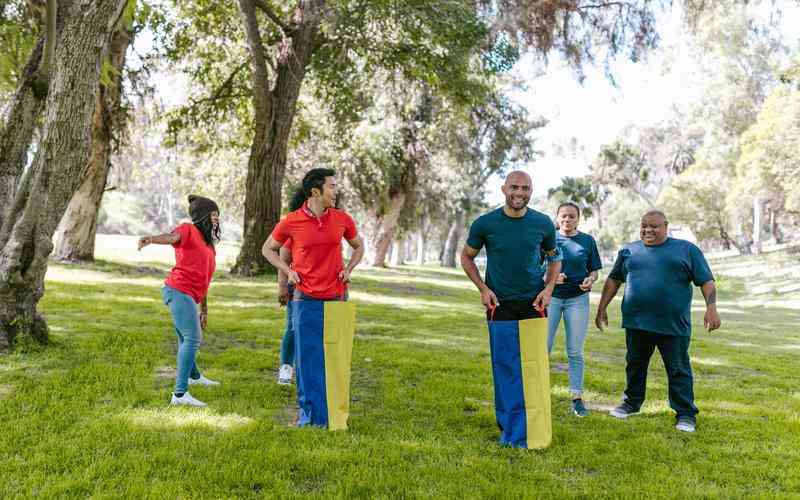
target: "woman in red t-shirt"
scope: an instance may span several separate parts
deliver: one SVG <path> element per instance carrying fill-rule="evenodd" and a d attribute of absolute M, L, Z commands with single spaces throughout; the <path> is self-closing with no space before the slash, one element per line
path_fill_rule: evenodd
<path fill-rule="evenodd" d="M 202 330 L 206 328 L 208 312 L 207 305 L 207 292 L 215 267 L 215 243 L 220 240 L 219 209 L 215 202 L 207 198 L 191 195 L 188 198 L 192 223 L 181 224 L 172 233 L 140 237 L 138 244 L 139 250 L 150 244 L 171 244 L 175 250 L 176 264 L 168 276 L 162 289 L 162 296 L 171 313 L 178 342 L 176 385 L 170 404 L 203 407 L 207 405 L 192 396 L 187 389 L 187 385 L 217 386 L 219 382 L 209 380 L 200 373 L 195 362 L 197 352 L 202 339 Z M 198 315 L 198 304 L 202 306 Z"/>

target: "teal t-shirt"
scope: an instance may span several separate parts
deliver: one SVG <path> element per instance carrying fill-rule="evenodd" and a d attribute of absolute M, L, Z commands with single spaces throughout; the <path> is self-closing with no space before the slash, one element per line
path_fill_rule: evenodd
<path fill-rule="evenodd" d="M 507 216 L 502 207 L 481 216 L 472 223 L 466 243 L 472 248 L 478 250 L 486 246 L 487 264 L 485 280 L 487 285 L 497 296 L 499 300 L 532 300 L 544 289 L 543 272 L 540 264 L 541 250 L 550 251 L 556 249 L 556 232 L 552 221 L 545 214 L 529 208 L 523 217 L 515 218 Z"/>
<path fill-rule="evenodd" d="M 556 285 L 552 296 L 563 299 L 567 299 L 579 296 L 587 292 L 583 291 L 580 286 L 590 273 L 601 269 L 602 265 L 595 239 L 589 234 L 579 232 L 572 236 L 567 236 L 557 233 L 557 243 L 563 256 L 561 272 L 566 275 L 565 283 Z"/>
<path fill-rule="evenodd" d="M 647 246 L 641 241 L 630 243 L 620 250 L 609 278 L 626 283 L 622 306 L 623 328 L 642 330 L 666 335 L 691 336 L 691 304 L 693 292 L 692 284 L 700 286 L 714 278 L 702 252 L 697 246 L 686 240 L 668 238 L 664 243 L 654 246 Z"/>

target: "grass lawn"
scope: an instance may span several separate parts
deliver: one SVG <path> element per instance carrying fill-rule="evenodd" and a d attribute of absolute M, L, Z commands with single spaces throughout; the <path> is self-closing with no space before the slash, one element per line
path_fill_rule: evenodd
<path fill-rule="evenodd" d="M 353 354 L 350 431 L 338 432 L 294 428 L 294 389 L 275 385 L 284 312 L 278 309 L 273 279 L 235 280 L 219 272 L 211 288 L 209 327 L 197 362 L 206 375 L 222 382 L 222 387 L 192 389 L 193 394 L 210 405 L 206 410 L 167 407 L 173 382 L 175 342 L 168 311 L 160 302 L 160 285 L 172 259 L 169 252 L 130 253 L 133 238 L 101 237 L 98 264 L 77 268 L 52 265 L 42 306 L 51 327 L 51 347 L 21 346 L 16 353 L 0 357 L 0 498 L 37 497 L 229 498 L 234 497 L 561 497 L 565 496 L 636 497 L 788 497 L 800 495 L 799 310 L 739 304 L 747 289 L 741 279 L 720 278 L 723 330 L 709 334 L 702 330 L 701 302 L 694 314 L 693 361 L 699 432 L 691 436 L 673 430 L 673 414 L 666 402 L 666 381 L 661 361 L 654 355 L 643 414 L 621 422 L 605 413 L 619 401 L 624 385 L 624 336 L 619 327 L 619 301 L 611 306 L 612 329 L 604 334 L 591 327 L 586 346 L 586 385 L 592 416 L 579 420 L 570 413 L 563 334 L 552 357 L 553 445 L 542 452 L 497 447 L 487 332 L 476 292 L 459 271 L 430 267 L 358 271 L 351 296 L 358 305 L 358 325 Z"/>

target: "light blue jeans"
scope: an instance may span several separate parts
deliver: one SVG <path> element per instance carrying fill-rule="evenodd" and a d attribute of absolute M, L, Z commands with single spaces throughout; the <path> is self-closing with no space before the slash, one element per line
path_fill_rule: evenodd
<path fill-rule="evenodd" d="M 568 360 L 568 374 L 570 389 L 573 397 L 580 397 L 583 390 L 584 372 L 584 362 L 583 349 L 588 327 L 590 307 L 589 292 L 576 297 L 565 299 L 553 297 L 548 309 L 548 352 L 551 352 L 559 325 L 563 315 L 566 335 L 566 349 Z"/>
<path fill-rule="evenodd" d="M 197 305 L 192 297 L 169 286 L 163 286 L 162 291 L 162 297 L 165 305 L 167 305 L 171 313 L 175 330 L 178 340 L 177 365 L 175 392 L 179 394 L 187 392 L 188 378 L 197 379 L 201 376 L 195 361 L 197 352 L 202 340 L 202 330 L 200 324 Z"/>

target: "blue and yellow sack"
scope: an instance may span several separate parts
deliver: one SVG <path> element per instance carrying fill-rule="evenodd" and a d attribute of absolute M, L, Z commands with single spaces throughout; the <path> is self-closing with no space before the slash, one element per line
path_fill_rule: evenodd
<path fill-rule="evenodd" d="M 297 388 L 299 411 L 298 426 L 311 425 L 325 427 L 331 430 L 342 430 L 347 428 L 349 414 L 351 365 L 353 341 L 355 329 L 355 304 L 341 301 L 298 300 L 293 302 L 293 309 L 295 333 Z"/>
<path fill-rule="evenodd" d="M 501 431 L 500 443 L 505 445 L 524 448 L 546 448 L 551 444 L 552 434 L 549 371 L 549 361 L 547 349 L 548 323 L 546 317 L 516 321 L 488 321 L 495 396 L 495 408 L 497 424 Z"/>

